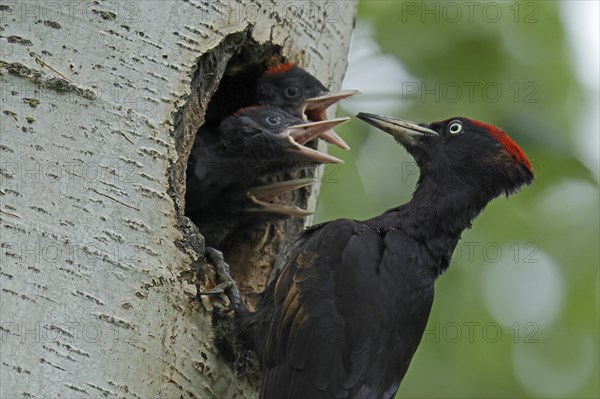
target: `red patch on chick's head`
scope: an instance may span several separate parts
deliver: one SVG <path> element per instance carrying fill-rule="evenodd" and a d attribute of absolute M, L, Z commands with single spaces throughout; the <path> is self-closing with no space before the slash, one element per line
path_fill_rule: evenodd
<path fill-rule="evenodd" d="M 247 113 L 249 111 L 259 108 L 259 106 L 257 105 L 249 105 L 251 106 L 244 107 L 239 109 L 232 114 L 233 115 L 238 117 L 243 115 Z"/>
<path fill-rule="evenodd" d="M 486 123 L 471 119 L 468 119 L 475 125 L 481 127 L 487 130 L 489 134 L 501 144 L 502 144 L 506 151 L 512 156 L 516 163 L 515 166 L 519 164 L 523 164 L 528 168 L 531 173 L 533 173 L 533 168 L 531 164 L 523 150 L 519 147 L 517 143 L 510 138 L 507 133 L 500 129 L 492 125 L 486 124 Z"/>
<path fill-rule="evenodd" d="M 269 68 L 265 71 L 265 76 L 270 76 L 275 74 L 284 73 L 288 71 L 293 68 L 296 64 L 289 62 L 285 63 L 283 63 L 274 65 Z"/>

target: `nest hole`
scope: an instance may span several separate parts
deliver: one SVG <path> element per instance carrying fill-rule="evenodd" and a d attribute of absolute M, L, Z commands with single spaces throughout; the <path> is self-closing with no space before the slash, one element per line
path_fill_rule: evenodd
<path fill-rule="evenodd" d="M 236 225 L 235 220 L 212 218 L 216 223 L 207 223 L 187 211 L 185 205 L 203 193 L 192 193 L 186 183 L 193 166 L 189 161 L 194 144 L 198 137 L 217 128 L 222 120 L 241 108 L 253 105 L 255 87 L 258 79 L 269 66 L 285 61 L 281 54 L 281 47 L 270 44 L 259 44 L 251 38 L 248 31 L 228 36 L 221 44 L 201 56 L 192 77 L 192 93 L 174 118 L 176 123 L 175 134 L 176 146 L 179 156 L 171 170 L 175 203 L 184 234 L 194 230 L 184 216 L 188 217 L 204 237 L 206 244 L 215 247 L 224 253 L 225 258 L 231 268 L 231 275 L 238 283 L 241 292 L 249 308 L 253 308 L 273 275 L 273 271 L 280 268 L 280 254 L 287 250 L 287 235 L 300 233 L 303 224 L 290 220 L 271 224 L 261 223 L 254 225 Z M 306 189 L 284 195 L 282 200 L 306 208 L 309 194 Z M 273 175 L 271 181 L 277 181 L 308 176 L 312 171 L 300 171 L 293 174 Z M 209 208 L 204 212 L 213 212 Z"/>

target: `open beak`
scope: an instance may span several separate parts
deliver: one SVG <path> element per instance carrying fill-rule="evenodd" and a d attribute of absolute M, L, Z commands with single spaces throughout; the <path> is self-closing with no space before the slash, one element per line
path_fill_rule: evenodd
<path fill-rule="evenodd" d="M 336 93 L 328 93 L 321 96 L 310 98 L 303 101 L 302 108 L 302 115 L 310 121 L 322 121 L 326 119 L 326 109 L 332 105 L 342 100 L 355 95 L 360 94 L 360 90 L 343 90 Z M 351 149 L 350 148 L 347 143 L 338 135 L 332 130 L 330 130 L 321 136 L 324 140 L 341 148 L 347 150 Z"/>
<path fill-rule="evenodd" d="M 332 105 L 342 100 L 347 98 L 362 93 L 358 90 L 342 90 L 335 93 L 327 93 L 323 95 L 317 97 L 309 98 L 303 101 L 302 108 L 303 113 L 309 116 L 309 111 L 321 111 L 324 113 L 325 110 Z M 321 120 L 325 118 L 315 119 L 313 120 Z"/>
<path fill-rule="evenodd" d="M 356 117 L 391 135 L 399 142 L 404 145 L 414 146 L 418 144 L 418 139 L 425 137 L 438 137 L 438 133 L 433 130 L 427 128 L 413 122 L 397 118 L 367 113 L 359 113 Z"/>
<path fill-rule="evenodd" d="M 294 180 L 281 182 L 255 187 L 248 190 L 246 196 L 258 207 L 248 209 L 248 211 L 255 212 L 261 212 L 272 213 L 292 217 L 300 217 L 313 215 L 313 213 L 304 209 L 294 206 L 290 206 L 278 204 L 272 202 L 278 195 L 304 187 L 308 186 L 316 182 L 312 179 L 298 179 Z"/>
<path fill-rule="evenodd" d="M 321 163 L 342 163 L 344 162 L 340 159 L 305 146 L 306 143 L 317 137 L 323 137 L 334 127 L 347 122 L 350 118 L 346 117 L 329 120 L 325 120 L 317 122 L 311 122 L 303 124 L 291 126 L 287 128 L 280 134 L 286 137 L 292 146 L 288 151 L 295 152 L 303 156 Z"/>

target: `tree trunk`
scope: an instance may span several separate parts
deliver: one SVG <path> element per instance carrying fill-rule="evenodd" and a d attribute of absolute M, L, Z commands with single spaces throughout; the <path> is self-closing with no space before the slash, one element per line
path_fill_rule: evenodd
<path fill-rule="evenodd" d="M 325 82 L 341 83 L 355 10 L 355 2 L 292 2 L 176 0 L 172 1 L 26 2 L 1 2 L 0 73 L 2 102 L 0 150 L 0 240 L 1 362 L 0 397 L 154 397 L 243 398 L 256 396 L 257 383 L 253 378 L 237 376 L 215 348 L 209 309 L 216 299 L 197 300 L 197 270 L 204 270 L 203 237 L 183 214 L 186 164 L 194 137 L 229 60 L 241 49 L 277 49 Z M 285 238 L 302 227 L 303 221 L 287 222 L 273 238 L 266 262 L 269 270 L 285 257 Z M 314 191 L 311 199 L 296 199 L 314 208 Z"/>

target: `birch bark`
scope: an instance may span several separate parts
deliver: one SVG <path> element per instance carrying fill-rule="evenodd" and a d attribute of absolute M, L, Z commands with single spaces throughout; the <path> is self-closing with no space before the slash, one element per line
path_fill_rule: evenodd
<path fill-rule="evenodd" d="M 341 83 L 355 12 L 355 1 L 319 2 L 215 1 L 175 0 L 171 1 L 0 1 L 0 83 L 1 87 L 0 188 L 0 330 L 1 336 L 0 397 L 150 397 L 247 398 L 256 396 L 256 381 L 237 377 L 216 351 L 208 305 L 197 300 L 194 268 L 202 267 L 203 238 L 182 213 L 186 162 L 196 129 L 202 124 L 204 112 L 230 56 L 243 41 L 282 46 L 282 54 L 299 63 L 324 82 Z M 286 225 L 289 231 L 301 229 L 301 220 Z M 314 191 L 308 206 L 315 208 Z"/>

